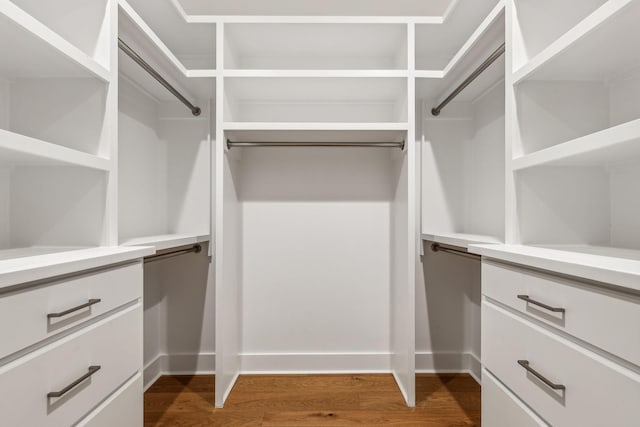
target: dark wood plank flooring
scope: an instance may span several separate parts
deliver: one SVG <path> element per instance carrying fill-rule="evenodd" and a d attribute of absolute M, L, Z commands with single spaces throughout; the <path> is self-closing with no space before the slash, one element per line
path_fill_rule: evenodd
<path fill-rule="evenodd" d="M 467 374 L 444 374 L 438 375 L 424 374 L 416 377 L 416 408 L 407 408 L 392 375 L 278 375 L 240 376 L 223 409 L 214 409 L 214 376 L 162 376 L 145 394 L 145 427 L 250 426 L 278 427 L 337 426 L 379 426 L 462 427 L 480 426 L 480 386 Z"/>

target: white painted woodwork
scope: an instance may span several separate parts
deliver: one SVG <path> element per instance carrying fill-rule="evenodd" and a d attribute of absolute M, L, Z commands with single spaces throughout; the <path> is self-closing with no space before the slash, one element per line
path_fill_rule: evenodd
<path fill-rule="evenodd" d="M 422 156 L 422 234 L 434 236 L 454 236 L 467 234 L 488 236 L 489 241 L 501 241 L 504 237 L 504 109 L 504 94 L 502 85 L 498 85 L 473 104 L 453 103 L 438 117 L 432 117 L 428 107 L 424 108 L 424 138 Z"/>
<path fill-rule="evenodd" d="M 108 312 L 142 297 L 142 263 L 137 263 L 56 280 L 37 286 L 11 291 L 7 294 L 0 294 L 0 332 L 3 338 L 0 348 L 0 359 L 32 345 L 96 318 Z M 101 299 L 99 303 L 59 318 L 47 318 L 48 314 L 61 312 L 86 303 L 92 299 Z M 14 325 L 20 325 L 19 330 Z"/>
<path fill-rule="evenodd" d="M 5 422 L 11 425 L 71 425 L 76 423 L 137 372 L 142 358 L 140 340 L 142 333 L 142 310 L 140 304 L 136 304 L 123 311 L 35 351 L 0 368 L 0 406 Z M 47 393 L 60 390 L 87 372 L 91 365 L 98 365 L 102 367 L 90 378 L 60 398 L 47 398 Z"/>
<path fill-rule="evenodd" d="M 408 66 L 407 37 L 407 26 L 400 24 L 264 24 L 239 23 L 225 25 L 225 69 L 266 70 L 406 70 Z"/>
<path fill-rule="evenodd" d="M 129 380 L 104 402 L 77 424 L 78 427 L 111 427 L 115 425 L 122 427 L 138 427 L 143 424 L 144 420 L 143 407 L 144 403 L 143 395 L 142 378 L 141 374 L 137 374 Z"/>
<path fill-rule="evenodd" d="M 482 291 L 484 295 L 548 325 L 607 351 L 640 367 L 640 332 L 630 326 L 640 324 L 640 296 L 624 293 L 532 270 L 526 270 L 506 264 L 485 261 L 482 265 Z M 566 309 L 565 313 L 552 312 L 517 298 L 519 295 L 526 295 L 530 298 L 553 307 Z"/>
<path fill-rule="evenodd" d="M 552 426 L 626 426 L 634 417 L 640 397 L 640 374 L 616 364 L 516 315 L 485 301 L 482 308 L 482 342 L 484 366 Z M 566 386 L 565 391 L 551 389 L 518 364 L 517 360 L 528 360 L 531 367 L 553 382 Z M 615 407 L 615 411 L 604 411 L 603 407 Z"/>
<path fill-rule="evenodd" d="M 482 370 L 482 422 L 485 427 L 546 427 L 549 425 L 541 419 L 516 396 L 495 377 L 488 370 Z"/>
<path fill-rule="evenodd" d="M 120 3 L 126 4 L 145 19 L 144 20 L 166 47 L 186 70 L 216 70 L 216 29 L 215 24 L 209 24 L 189 25 L 176 7 L 169 1 L 128 0 Z"/>

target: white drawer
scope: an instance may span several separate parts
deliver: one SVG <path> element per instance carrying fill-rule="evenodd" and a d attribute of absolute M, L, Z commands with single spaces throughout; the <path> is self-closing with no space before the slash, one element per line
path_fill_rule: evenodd
<path fill-rule="evenodd" d="M 0 368 L 0 412 L 3 426 L 69 426 L 75 424 L 107 397 L 140 370 L 142 362 L 142 306 L 138 303 L 110 317 L 102 320 L 8 364 Z M 50 392 L 60 391 L 86 374 L 91 366 L 100 366 L 99 370 L 60 397 L 47 397 Z"/>
<path fill-rule="evenodd" d="M 482 286 L 483 294 L 491 298 L 587 342 L 640 366 L 640 308 L 640 297 L 592 286 L 557 276 L 546 274 L 484 260 L 482 267 Z M 557 309 L 564 309 L 564 312 L 555 312 L 535 304 L 535 301 Z M 520 299 L 526 297 L 533 299 L 534 303 Z"/>
<path fill-rule="evenodd" d="M 640 375 L 613 363 L 602 357 L 545 329 L 484 300 L 482 306 L 482 361 L 484 366 L 547 422 L 556 427 L 604 427 L 629 427 L 637 425 L 638 407 L 640 403 Z M 565 386 L 566 390 L 554 390 L 517 362 L 527 360 L 529 366 L 553 384 Z"/>
<path fill-rule="evenodd" d="M 487 427 L 548 427 L 548 425 L 536 415 L 522 402 L 498 381 L 492 374 L 483 369 L 482 378 L 482 426 Z"/>
<path fill-rule="evenodd" d="M 137 299 L 142 297 L 143 277 L 143 268 L 141 262 L 126 265 L 84 274 L 5 294 L 0 294 L 0 359 L 31 345 Z M 66 311 L 99 299 L 100 302 L 59 317 L 47 317 L 50 315 Z"/>
<path fill-rule="evenodd" d="M 138 373 L 84 419 L 75 426 L 77 427 L 141 427 L 143 424 L 143 389 L 142 374 Z"/>

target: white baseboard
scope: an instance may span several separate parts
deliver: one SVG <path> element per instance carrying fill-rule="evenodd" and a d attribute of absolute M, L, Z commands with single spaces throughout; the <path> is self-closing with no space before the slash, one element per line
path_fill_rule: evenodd
<path fill-rule="evenodd" d="M 241 373 L 246 374 L 316 374 L 339 373 L 391 373 L 391 355 L 387 353 L 349 353 L 327 354 L 317 353 L 319 354 L 241 354 Z"/>
<path fill-rule="evenodd" d="M 199 354 L 160 354 L 144 367 L 144 386 L 145 392 L 161 375 L 210 375 L 215 373 L 215 353 L 201 353 Z"/>
<path fill-rule="evenodd" d="M 476 382 L 481 383 L 481 364 L 479 359 L 472 353 L 444 353 L 422 352 L 416 352 L 416 373 L 467 373 L 473 377 Z"/>
<path fill-rule="evenodd" d="M 387 353 L 354 353 L 320 354 L 241 354 L 241 374 L 319 374 L 342 373 L 391 373 L 391 355 Z M 162 375 L 180 375 L 215 374 L 215 353 L 202 353 L 200 354 L 160 354 L 145 366 L 143 375 L 145 391 Z M 481 381 L 481 362 L 473 353 L 444 353 L 418 352 L 416 356 L 416 373 L 469 373 L 479 384 Z"/>

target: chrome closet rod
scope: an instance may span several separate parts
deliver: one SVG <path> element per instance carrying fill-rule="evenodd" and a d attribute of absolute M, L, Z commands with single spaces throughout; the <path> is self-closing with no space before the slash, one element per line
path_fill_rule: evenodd
<path fill-rule="evenodd" d="M 189 108 L 194 116 L 198 116 L 202 113 L 200 107 L 195 106 L 166 80 L 150 65 L 132 49 L 125 43 L 122 39 L 118 38 L 118 42 L 119 48 L 133 60 L 177 98 L 186 106 Z"/>
<path fill-rule="evenodd" d="M 231 149 L 233 147 L 366 147 L 389 148 L 397 148 L 404 149 L 405 141 L 397 142 L 235 142 L 227 139 L 227 148 Z"/>
<path fill-rule="evenodd" d="M 446 247 L 444 247 L 437 243 L 432 243 L 431 248 L 432 252 L 439 252 L 439 251 L 448 253 L 469 258 L 476 259 L 480 259 L 482 256 L 464 251 Z"/>
<path fill-rule="evenodd" d="M 443 108 L 447 105 L 471 83 L 478 77 L 494 62 L 505 52 L 505 43 L 504 43 L 499 47 L 477 68 L 446 98 L 436 107 L 431 110 L 432 116 L 438 116 Z"/>
<path fill-rule="evenodd" d="M 178 249 L 173 251 L 163 253 L 149 256 L 144 258 L 144 262 L 146 263 L 177 256 L 193 252 L 194 253 L 199 253 L 202 251 L 202 247 L 200 244 L 196 244 L 189 248 Z"/>

